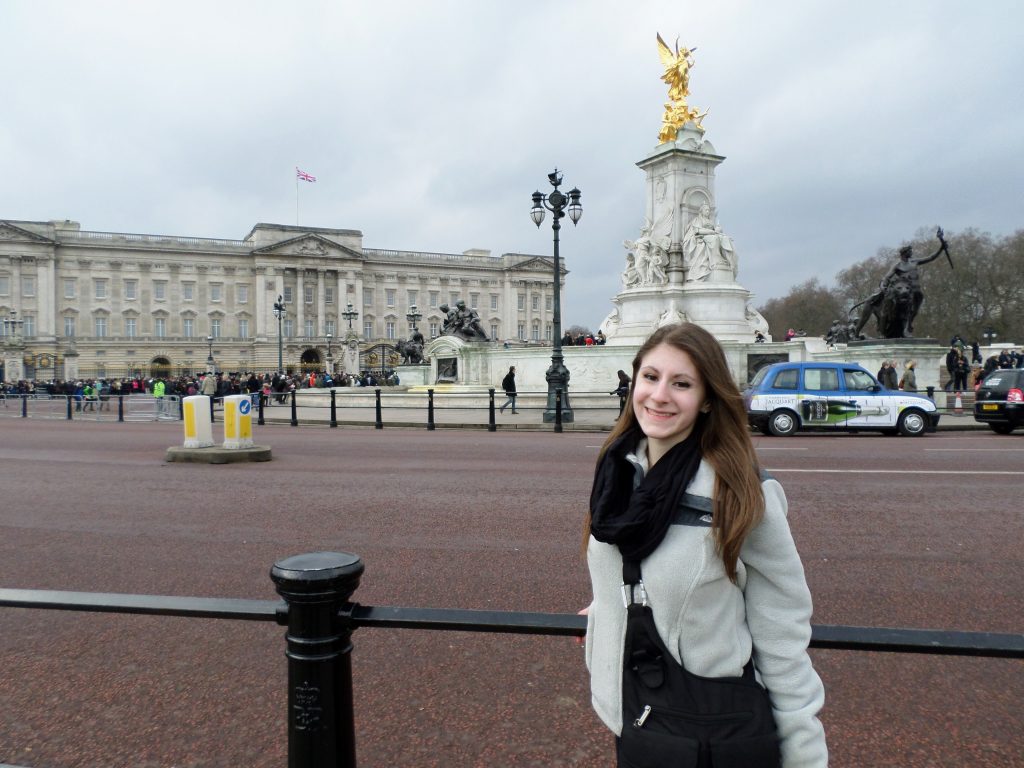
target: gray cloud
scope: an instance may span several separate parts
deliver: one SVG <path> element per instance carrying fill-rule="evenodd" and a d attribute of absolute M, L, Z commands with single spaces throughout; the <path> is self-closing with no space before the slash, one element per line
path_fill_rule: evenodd
<path fill-rule="evenodd" d="M 707 137 L 727 159 L 717 176 L 718 218 L 737 243 L 741 282 L 764 301 L 812 275 L 829 282 L 836 271 L 938 223 L 952 232 L 972 225 L 999 235 L 1020 229 L 1023 118 L 1020 79 L 1024 58 L 1017 40 L 1024 13 L 1015 3 L 865 2 L 852 6 L 785 0 L 772 4 L 572 1 L 555 4 L 396 1 L 385 4 L 314 2 L 47 3 L 6 5 L 0 65 L 7 74 L 0 134 L 0 217 L 28 219 L 74 218 L 88 229 L 238 238 L 259 221 L 295 223 L 295 164 L 319 177 L 299 190 L 299 221 L 310 225 L 361 229 L 369 247 L 459 252 L 469 248 L 549 254 L 552 231 L 528 221 L 529 197 L 556 164 L 584 194 L 581 225 L 563 230 L 562 251 L 570 271 L 563 321 L 595 326 L 609 310 L 623 264 L 622 240 L 635 236 L 643 216 L 644 176 L 634 165 L 655 146 L 665 94 L 654 42 L 655 32 L 697 49 L 691 103 L 710 108 Z"/>

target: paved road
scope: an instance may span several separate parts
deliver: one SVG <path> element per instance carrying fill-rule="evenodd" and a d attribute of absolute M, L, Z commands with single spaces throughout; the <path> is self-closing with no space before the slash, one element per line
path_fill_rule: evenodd
<path fill-rule="evenodd" d="M 271 464 L 211 466 L 163 463 L 163 450 L 181 439 L 177 424 L 99 424 L 0 421 L 0 585 L 12 587 L 274 599 L 267 570 L 276 559 L 308 550 L 341 549 L 359 553 L 368 566 L 356 598 L 362 603 L 571 612 L 586 604 L 589 590 L 580 550 L 580 524 L 600 435 L 263 427 L 256 440 L 274 446 Z M 757 438 L 761 460 L 788 489 L 791 521 L 815 599 L 815 623 L 1023 632 L 1021 490 L 1024 479 L 1024 438 L 970 431 L 906 439 L 870 435 Z M 281 628 L 267 624 L 150 617 L 122 617 L 1 609 L 0 619 L 0 763 L 51 768 L 98 766 L 284 766 L 285 658 Z M 610 766 L 611 739 L 589 709 L 582 653 L 570 640 L 391 630 L 358 630 L 354 657 L 360 766 Z M 829 700 L 824 716 L 835 766 L 1024 766 L 1022 662 L 815 651 Z"/>

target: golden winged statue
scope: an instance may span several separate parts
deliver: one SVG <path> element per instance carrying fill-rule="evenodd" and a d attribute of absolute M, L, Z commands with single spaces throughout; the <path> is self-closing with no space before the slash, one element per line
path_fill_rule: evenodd
<path fill-rule="evenodd" d="M 665 42 L 658 33 L 657 38 L 659 55 L 665 70 L 661 78 L 669 87 L 669 100 L 665 105 L 662 127 L 659 136 L 659 141 L 664 142 L 674 141 L 680 128 L 687 122 L 692 122 L 703 132 L 701 122 L 707 112 L 701 113 L 687 104 L 686 99 L 689 94 L 689 70 L 694 65 L 693 52 L 697 49 L 679 48 L 677 38 L 674 51 Z"/>

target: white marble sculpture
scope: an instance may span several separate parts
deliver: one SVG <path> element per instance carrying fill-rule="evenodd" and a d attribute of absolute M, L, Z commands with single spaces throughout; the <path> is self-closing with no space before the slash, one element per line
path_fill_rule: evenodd
<path fill-rule="evenodd" d="M 641 229 L 640 236 L 635 240 L 624 240 L 624 246 L 627 251 L 627 264 L 622 276 L 623 286 L 627 288 L 642 286 L 658 286 L 667 284 L 668 278 L 665 269 L 669 262 L 668 249 L 671 237 L 671 209 L 654 223 L 646 219 Z"/>
<path fill-rule="evenodd" d="M 732 240 L 715 222 L 711 215 L 710 207 L 705 203 L 685 231 L 683 241 L 684 263 L 687 282 L 710 282 L 713 274 L 726 272 L 731 276 L 730 281 L 735 280 L 738 265 Z"/>

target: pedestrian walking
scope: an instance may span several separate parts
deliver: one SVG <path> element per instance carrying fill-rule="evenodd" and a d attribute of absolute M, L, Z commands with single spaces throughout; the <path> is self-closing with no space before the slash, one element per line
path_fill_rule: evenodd
<path fill-rule="evenodd" d="M 645 342 L 633 360 L 633 392 L 624 412 L 600 450 L 592 490 L 585 542 L 594 598 L 587 610 L 586 661 L 591 677 L 592 702 L 600 719 L 616 734 L 618 766 L 720 765 L 824 767 L 828 760 L 824 730 L 817 716 L 824 702 L 824 688 L 809 658 L 811 598 L 786 518 L 787 504 L 782 486 L 760 469 L 742 402 L 718 341 L 701 327 L 690 323 L 661 327 Z M 689 719 L 679 712 L 700 713 Z"/>
<path fill-rule="evenodd" d="M 516 402 L 517 392 L 515 378 L 515 367 L 511 365 L 508 372 L 502 380 L 501 385 L 508 399 L 500 408 L 499 412 L 503 413 L 504 409 L 511 404 L 513 414 L 518 414 L 516 407 Z"/>

